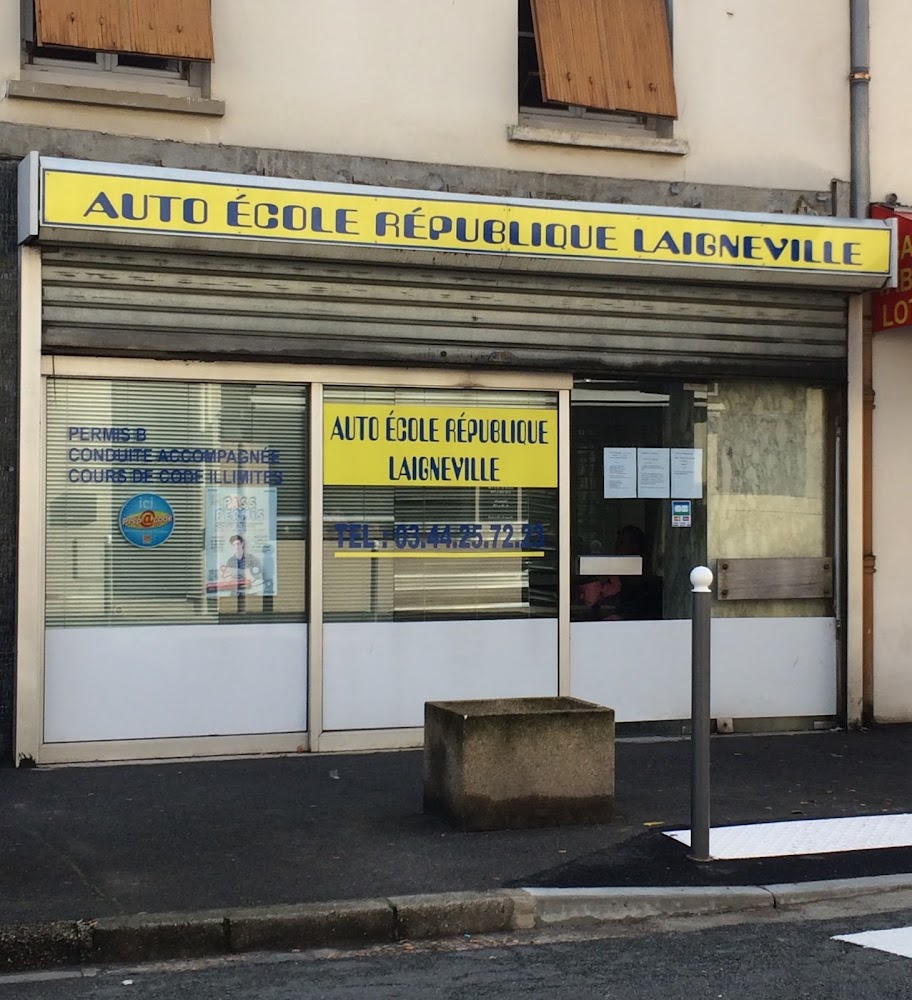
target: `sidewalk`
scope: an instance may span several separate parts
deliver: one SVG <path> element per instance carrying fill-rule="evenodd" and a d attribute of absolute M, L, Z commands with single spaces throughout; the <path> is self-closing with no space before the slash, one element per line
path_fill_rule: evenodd
<path fill-rule="evenodd" d="M 0 871 L 0 925 L 94 919 L 144 913 L 215 910 L 533 886 L 575 886 L 627 856 L 635 860 L 636 883 L 628 876 L 589 885 L 685 885 L 656 853 L 653 869 L 649 846 L 660 824 L 670 828 L 689 825 L 689 744 L 685 741 L 618 743 L 616 820 L 611 825 L 465 834 L 421 813 L 422 767 L 420 752 L 385 753 L 50 769 L 0 770 L 0 842 L 4 856 Z M 912 811 L 912 725 L 854 733 L 837 732 L 759 737 L 722 736 L 713 739 L 712 815 L 713 825 Z M 795 869 L 787 881 L 801 881 L 802 871 Z M 859 874 L 879 875 L 876 864 Z M 806 877 L 819 877 L 809 865 Z"/>

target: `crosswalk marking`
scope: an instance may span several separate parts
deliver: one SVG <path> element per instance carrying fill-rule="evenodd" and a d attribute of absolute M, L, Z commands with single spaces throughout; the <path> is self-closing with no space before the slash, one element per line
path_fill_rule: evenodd
<path fill-rule="evenodd" d="M 912 926 L 864 932 L 845 935 L 835 935 L 833 939 L 857 945 L 866 948 L 879 950 L 905 957 L 912 958 Z"/>
<path fill-rule="evenodd" d="M 882 814 L 821 819 L 788 821 L 713 828 L 710 832 L 710 856 L 715 859 L 740 859 L 805 855 L 903 847 L 912 847 L 912 814 Z M 666 835 L 686 845 L 690 846 L 690 830 L 666 831 Z"/>

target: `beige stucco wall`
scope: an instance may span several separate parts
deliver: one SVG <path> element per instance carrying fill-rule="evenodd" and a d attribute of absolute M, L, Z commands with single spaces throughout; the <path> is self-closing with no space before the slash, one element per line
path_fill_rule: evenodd
<path fill-rule="evenodd" d="M 877 560 L 874 581 L 874 715 L 881 721 L 912 721 L 912 518 L 908 515 L 912 493 L 912 452 L 907 445 L 912 414 L 909 402 L 909 388 L 912 383 L 912 328 L 875 335 L 873 348 L 875 404 L 873 438 L 873 549 Z M 903 0 L 879 0 L 871 4 L 871 82 L 870 86 L 871 192 L 873 202 L 895 194 L 901 204 L 912 204 L 912 123 L 907 112 L 908 41 L 899 27 L 908 20 L 908 3 Z"/>
<path fill-rule="evenodd" d="M 908 77 L 909 49 L 907 33 L 901 28 L 908 23 L 909 7 L 907 0 L 877 0 L 871 3 L 870 32 L 871 53 L 870 114 L 871 167 L 872 201 L 880 201 L 894 193 L 902 204 L 912 204 L 912 120 L 908 113 L 909 88 Z"/>
<path fill-rule="evenodd" d="M 875 334 L 873 351 L 875 392 L 873 470 L 873 539 L 876 564 L 874 579 L 874 689 L 875 715 L 879 721 L 912 721 L 912 515 L 912 450 L 909 446 L 910 409 L 909 388 L 912 383 L 912 329 Z"/>
<path fill-rule="evenodd" d="M 516 120 L 516 0 L 268 0 L 213 0 L 216 58 L 213 69 L 213 96 L 227 102 L 224 119 L 6 98 L 0 101 L 0 120 L 149 137 L 600 176 L 807 189 L 825 189 L 832 178 L 848 176 L 847 80 L 848 15 L 828 0 L 678 0 L 675 13 L 675 67 L 680 114 L 675 135 L 690 143 L 690 154 L 679 157 L 510 142 L 505 129 Z M 0 0 L 0 90 L 19 75 L 19 0 Z"/>

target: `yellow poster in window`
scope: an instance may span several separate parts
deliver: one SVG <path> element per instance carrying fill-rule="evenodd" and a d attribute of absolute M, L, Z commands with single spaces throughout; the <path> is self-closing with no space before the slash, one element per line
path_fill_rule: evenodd
<path fill-rule="evenodd" d="M 554 488 L 558 483 L 557 410 L 474 407 L 327 403 L 324 408 L 324 483 L 328 486 L 499 487 Z"/>

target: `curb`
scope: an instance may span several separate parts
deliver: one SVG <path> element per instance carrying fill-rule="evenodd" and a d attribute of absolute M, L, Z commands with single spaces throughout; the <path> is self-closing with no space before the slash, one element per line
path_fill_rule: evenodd
<path fill-rule="evenodd" d="M 650 887 L 644 888 L 559 889 L 527 889 L 535 901 L 536 925 L 544 927 L 567 926 L 587 926 L 623 920 L 643 920 L 657 917 L 737 912 L 774 907 L 774 897 L 761 887 Z"/>
<path fill-rule="evenodd" d="M 622 920 L 645 920 L 658 917 L 707 915 L 765 909 L 786 909 L 818 902 L 827 902 L 912 889 L 912 873 L 837 880 L 745 886 L 705 887 L 678 887 L 582 888 L 572 889 L 530 888 L 523 890 L 534 900 L 535 927 L 584 926 Z"/>
<path fill-rule="evenodd" d="M 200 958 L 256 951 L 329 948 L 372 945 L 546 928 L 583 926 L 675 916 L 691 916 L 776 909 L 912 889 L 912 873 L 856 879 L 758 886 L 547 889 L 543 888 L 445 893 L 266 907 L 134 915 L 82 920 L 0 925 L 0 974 L 52 967 Z"/>
<path fill-rule="evenodd" d="M 458 892 L 253 908 L 132 915 L 73 921 L 0 925 L 0 974 L 52 967 L 201 958 L 257 951 L 361 946 L 527 929 L 535 927 L 534 900 L 522 890 L 480 892 Z"/>

